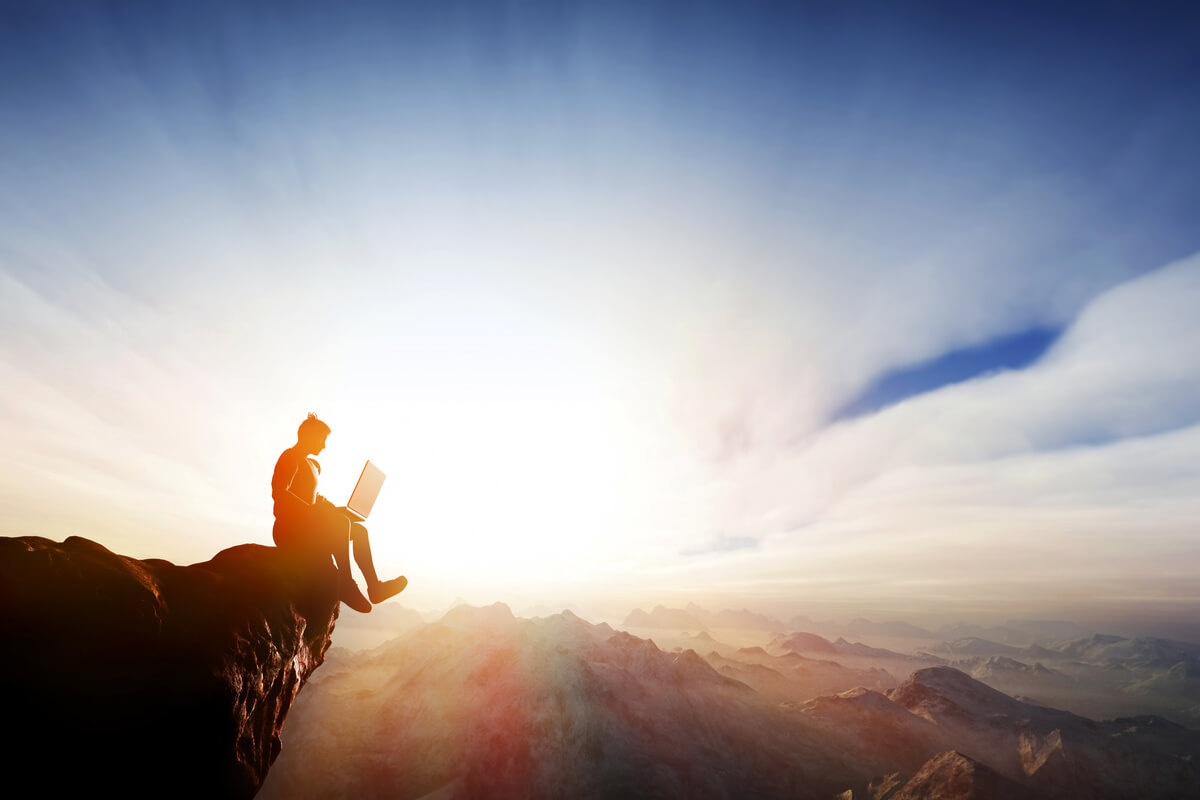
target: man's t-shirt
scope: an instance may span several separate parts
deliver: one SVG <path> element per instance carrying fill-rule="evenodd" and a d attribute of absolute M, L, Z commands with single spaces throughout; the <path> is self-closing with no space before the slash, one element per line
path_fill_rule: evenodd
<path fill-rule="evenodd" d="M 305 456 L 292 447 L 282 453 L 276 464 L 272 480 L 275 522 L 273 532 L 276 542 L 304 533 L 312 524 L 317 496 L 316 490 L 319 467 L 316 461 Z"/>

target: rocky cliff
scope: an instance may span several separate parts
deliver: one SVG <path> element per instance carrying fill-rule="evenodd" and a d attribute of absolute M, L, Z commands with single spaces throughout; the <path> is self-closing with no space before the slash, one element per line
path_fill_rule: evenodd
<path fill-rule="evenodd" d="M 67 796 L 75 792 L 126 797 L 253 797 L 280 751 L 282 725 L 302 686 L 324 659 L 338 613 L 335 574 L 330 563 L 298 563 L 274 548 L 247 544 L 222 551 L 208 562 L 182 567 L 160 560 L 139 560 L 116 554 L 93 542 L 76 536 L 59 543 L 38 537 L 0 538 L 0 683 L 6 693 L 8 740 L 3 760 L 49 796 Z"/>

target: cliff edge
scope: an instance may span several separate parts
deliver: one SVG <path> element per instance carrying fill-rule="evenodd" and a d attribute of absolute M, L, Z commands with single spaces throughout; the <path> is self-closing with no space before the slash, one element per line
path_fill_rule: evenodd
<path fill-rule="evenodd" d="M 283 720 L 303 685 L 325 658 L 338 613 L 336 574 L 330 562 L 302 563 L 273 547 L 242 545 L 222 551 L 207 562 L 183 567 L 159 559 L 139 560 L 116 554 L 96 543 L 76 536 L 59 543 L 38 537 L 0 538 L 0 683 L 6 695 L 8 739 L 3 761 L 49 796 L 67 796 L 69 792 L 112 793 L 124 797 L 253 797 L 280 751 Z"/>

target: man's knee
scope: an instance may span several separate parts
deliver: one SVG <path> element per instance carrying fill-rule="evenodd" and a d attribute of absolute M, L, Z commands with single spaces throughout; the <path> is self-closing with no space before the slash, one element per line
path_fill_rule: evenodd
<path fill-rule="evenodd" d="M 367 529 L 361 523 L 353 522 L 350 527 L 350 538 L 355 541 L 365 540 L 367 536 Z"/>

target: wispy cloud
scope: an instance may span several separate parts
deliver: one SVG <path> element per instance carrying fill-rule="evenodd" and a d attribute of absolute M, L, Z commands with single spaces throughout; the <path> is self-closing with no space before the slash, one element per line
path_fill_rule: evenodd
<path fill-rule="evenodd" d="M 1182 354 L 1200 351 L 1200 257 L 1192 257 L 1116 287 L 1092 301 L 1039 362 L 1024 369 L 985 376 L 916 396 L 869 416 L 837 423 L 800 443 L 765 442 L 733 465 L 724 465 L 709 494 L 719 523 L 735 529 L 753 524 L 770 512 L 779 528 L 759 549 L 763 579 L 794 565 L 797 580 L 819 565 L 862 576 L 859 588 L 873 594 L 870 583 L 900 576 L 947 584 L 987 575 L 1010 586 L 1026 583 L 1043 599 L 1086 574 L 1090 586 L 1139 585 L 1151 596 L 1153 583 L 1169 571 L 1181 576 L 1200 567 L 1187 520 L 1200 509 L 1200 363 Z"/>

